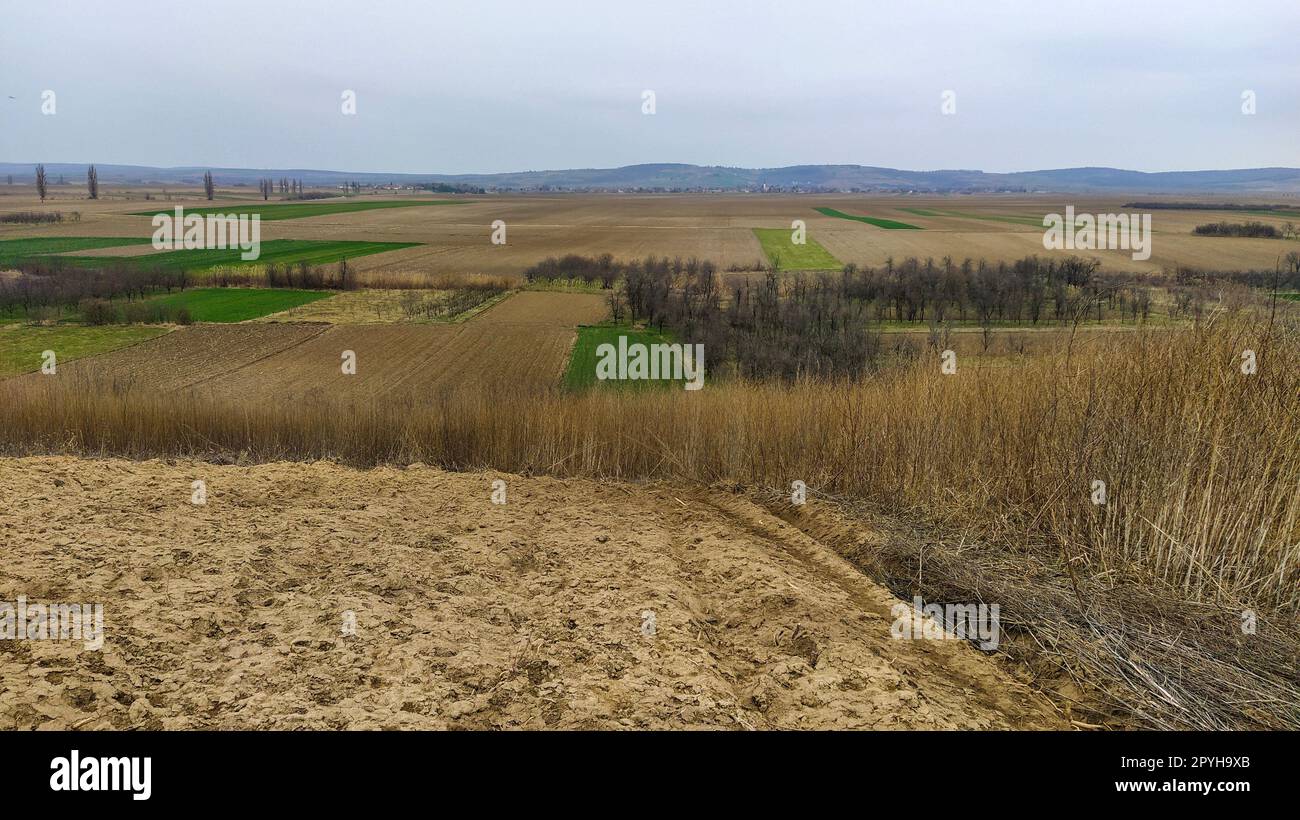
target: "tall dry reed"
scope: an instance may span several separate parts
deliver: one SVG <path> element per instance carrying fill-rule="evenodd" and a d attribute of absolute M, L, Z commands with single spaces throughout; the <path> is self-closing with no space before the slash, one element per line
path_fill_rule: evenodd
<path fill-rule="evenodd" d="M 1300 342 L 1294 327 L 1242 314 L 1221 316 L 1195 329 L 1126 333 L 1034 358 L 1015 368 L 959 362 L 956 375 L 942 375 L 937 356 L 857 383 L 795 385 L 711 383 L 702 391 L 595 391 L 583 394 L 449 393 L 412 405 L 283 402 L 267 396 L 224 405 L 201 395 L 161 395 L 103 385 L 59 383 L 59 377 L 30 376 L 0 384 L 0 448 L 11 453 L 59 452 L 135 456 L 234 454 L 250 460 L 331 458 L 358 465 L 422 462 L 454 469 L 494 468 L 502 471 L 631 480 L 666 479 L 787 487 L 796 478 L 821 492 L 862 498 L 1024 542 L 1027 549 L 1056 551 L 1069 566 L 1141 582 L 1150 579 L 1181 590 L 1188 599 L 1300 609 Z M 1240 368 L 1244 350 L 1254 350 L 1258 371 L 1246 375 Z M 1106 504 L 1094 504 L 1094 481 L 1105 482 Z"/>

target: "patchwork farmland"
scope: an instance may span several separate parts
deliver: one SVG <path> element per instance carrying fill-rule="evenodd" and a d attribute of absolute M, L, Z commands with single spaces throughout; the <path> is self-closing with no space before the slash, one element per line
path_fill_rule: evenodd
<path fill-rule="evenodd" d="M 1001 763 L 1023 805 L 1132 803 L 1123 792 L 1181 793 L 1239 814 L 1242 796 L 1289 793 L 1283 754 L 1252 739 L 1300 730 L 1300 114 L 1300 2 L 1104 1 L 1079 10 L 1040 3 L 585 3 L 261 2 L 13 4 L 0 15 L 0 441 L 0 730 L 18 731 L 3 779 L 8 805 L 284 803 L 298 814 L 424 796 L 442 773 L 439 743 L 452 748 L 451 780 L 521 741 L 519 731 L 629 732 L 896 731 L 850 763 L 932 803 L 976 801 L 981 784 L 935 789 L 932 762 Z M 518 801 L 568 781 L 666 780 L 673 758 L 646 755 L 628 754 L 513 756 L 507 792 Z M 784 782 L 827 782 L 836 764 L 798 754 Z"/>
<path fill-rule="evenodd" d="M 600 625 L 641 611 L 625 589 L 689 603 L 657 604 L 664 623 L 699 630 L 670 654 L 641 660 L 644 682 L 685 674 L 726 635 L 734 662 L 761 671 L 743 687 L 746 708 L 659 709 L 644 726 L 1098 726 L 1295 728 L 1286 675 L 1212 641 L 1155 661 L 1151 680 L 1168 681 L 1190 664 L 1214 667 L 1227 694 L 1192 716 L 1160 700 L 1123 665 L 1147 641 L 1179 642 L 1213 596 L 1231 594 L 1276 614 L 1300 607 L 1291 552 L 1297 501 L 1281 487 L 1246 480 L 1265 469 L 1296 476 L 1294 360 L 1294 270 L 1272 299 L 1268 277 L 1296 240 L 1193 234 L 1198 224 L 1243 218 L 1230 210 L 1155 209 L 1151 259 L 1111 250 L 1056 254 L 1043 249 L 1042 216 L 1065 208 L 1060 196 L 467 194 L 449 202 L 403 192 L 265 204 L 231 189 L 206 198 L 124 187 L 95 202 L 50 200 L 70 218 L 34 225 L 0 223 L 0 448 L 23 457 L 5 462 L 6 490 L 34 506 L 16 564 L 34 584 L 49 583 L 44 477 L 93 474 L 79 456 L 94 455 L 106 482 L 59 504 L 59 530 L 137 550 L 104 558 L 120 570 L 168 560 L 138 533 L 194 519 L 192 509 L 149 506 L 156 484 L 200 475 L 213 482 L 215 506 L 294 537 L 267 578 L 288 588 L 311 584 L 311 607 L 357 593 L 350 573 L 319 568 L 321 554 L 353 566 L 362 554 L 337 537 L 357 538 L 383 592 L 365 602 L 375 612 L 414 599 L 482 643 L 492 675 L 509 674 L 511 634 L 446 602 L 447 555 L 484 591 L 480 609 L 504 593 L 524 607 L 554 573 L 579 584 L 569 601 L 600 600 L 589 614 L 544 623 L 615 669 L 624 662 Z M 890 601 L 919 594 L 996 599 L 1025 627 L 1003 663 L 958 644 L 934 656 L 863 631 Z M 594 379 L 595 347 L 626 335 L 632 343 L 705 343 L 707 390 L 630 389 Z M 245 263 L 234 250 L 154 251 L 148 215 L 179 204 L 198 211 L 262 215 L 262 257 Z M 375 726 L 374 703 L 307 707 L 300 721 L 282 715 L 308 697 L 283 678 L 266 683 L 269 706 L 203 714 L 161 707 L 148 726 Z M 490 704 L 456 716 L 402 712 L 409 726 L 607 726 L 603 706 L 567 715 Z M 222 601 L 201 615 L 228 623 L 245 604 L 233 590 L 256 583 L 237 539 L 205 553 L 201 581 Z M 920 678 L 929 707 L 916 712 L 854 671 L 874 657 Z M 1123 475 L 1131 494 L 1101 523 L 1060 487 L 1087 487 L 1092 475 Z M 416 699 L 432 684 L 459 703 L 479 697 L 458 673 L 409 680 L 395 672 L 381 690 Z M 37 726 L 130 725 L 129 715 L 109 702 L 85 715 L 17 716 Z M 1237 392 L 1220 365 L 1236 362 L 1248 338 L 1267 390 Z M 1143 580 L 1122 607 L 1074 613 L 1074 595 L 1109 601 L 1117 574 Z M 499 474 L 526 517 L 488 520 L 483 498 Z M 312 635 L 288 601 L 266 593 L 267 617 Z M 1124 212 L 1125 198 L 1074 198 L 1079 211 Z M 141 498 L 139 515 L 103 517 L 107 498 Z M 1268 510 L 1263 538 L 1224 510 Z M 191 613 L 168 611 L 162 642 L 177 644 Z M 969 570 L 967 536 L 975 532 L 993 572 Z M 703 589 L 727 603 L 727 623 L 692 603 Z M 0 213 L 43 207 L 0 186 Z M 583 692 L 586 664 L 547 666 Z M 1249 216 L 1285 231 L 1290 211 L 1261 208 Z M 818 499 L 798 509 L 785 501 L 796 478 Z M 320 506 L 322 492 L 361 518 L 339 531 L 337 509 Z M 1122 655 L 1096 655 L 1095 628 L 1122 644 Z M 154 641 L 137 651 L 176 664 L 177 652 Z M 220 512 L 204 530 L 217 541 L 234 537 Z M 391 562 L 430 583 L 394 586 Z M 803 682 L 789 689 L 766 681 L 794 668 Z M 1244 710 L 1234 704 L 1243 691 L 1275 705 Z M 141 580 L 138 600 L 158 603 L 162 594 Z M 373 523 L 392 515 L 403 525 L 376 535 Z M 805 222 L 807 243 L 791 243 L 793 221 Z M 1229 419 L 1221 429 L 1196 426 L 1217 414 Z M 506 244 L 491 241 L 497 220 L 506 224 Z M 539 520 L 546 554 L 530 545 Z M 204 664 L 205 644 L 181 668 Z M 880 513 L 856 501 L 887 499 Z M 1113 611 L 1142 625 L 1105 620 Z"/>
<path fill-rule="evenodd" d="M 1063 212 L 1066 201 L 1059 195 L 999 195 L 950 197 L 843 195 L 586 195 L 498 194 L 463 197 L 453 204 L 414 206 L 424 198 L 403 198 L 262 204 L 234 198 L 215 204 L 186 198 L 151 205 L 160 212 L 177 204 L 203 211 L 297 209 L 297 216 L 267 221 L 262 226 L 263 242 L 301 241 L 405 244 L 367 252 L 359 245 L 316 260 L 347 258 L 359 269 L 390 272 L 475 273 L 513 276 L 550 255 L 611 253 L 623 260 L 649 255 L 711 259 L 721 268 L 752 267 L 767 261 L 755 228 L 788 231 L 792 220 L 805 220 L 809 236 L 839 262 L 876 265 L 909 256 L 1009 261 L 1042 251 L 1043 215 Z M 1279 243 L 1260 239 L 1195 236 L 1192 231 L 1199 223 L 1244 219 L 1239 211 L 1152 210 L 1155 239 L 1151 259 L 1136 261 L 1120 250 L 1083 251 L 1110 268 L 1154 272 L 1182 266 L 1212 269 L 1266 269 L 1278 259 Z M 58 253 L 78 253 L 77 242 L 126 237 L 147 247 L 92 251 L 95 255 L 148 254 L 149 220 L 140 214 L 143 192 L 126 189 L 119 198 L 46 207 L 78 210 L 80 221 L 36 228 L 0 224 L 0 241 L 38 235 L 74 243 Z M 1069 197 L 1079 212 L 1121 213 L 1132 197 Z M 0 187 L 0 213 L 30 210 L 40 205 L 34 197 L 9 194 Z M 1279 209 L 1248 216 L 1279 227 L 1298 220 Z M 499 219 L 508 225 L 507 245 L 491 244 L 492 223 Z M 916 229 L 896 229 L 894 222 Z"/>

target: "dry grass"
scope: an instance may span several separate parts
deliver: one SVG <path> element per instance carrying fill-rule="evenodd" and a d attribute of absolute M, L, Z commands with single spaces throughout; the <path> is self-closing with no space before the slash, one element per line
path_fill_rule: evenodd
<path fill-rule="evenodd" d="M 1071 571 L 1051 549 L 1027 549 L 1023 538 L 984 539 L 970 528 L 936 528 L 918 520 L 900 520 L 874 504 L 851 498 L 820 499 L 801 507 L 791 506 L 788 495 L 755 489 L 753 499 L 833 549 L 904 600 L 919 596 L 928 603 L 997 603 L 1003 635 L 997 651 L 1051 697 L 1077 726 L 1136 727 L 1170 730 L 1300 729 L 1300 626 L 1293 612 L 1253 612 L 1253 633 L 1243 629 L 1243 607 L 1230 601 L 1192 602 L 1164 584 L 1142 578 L 1141 568 L 1112 574 Z"/>
<path fill-rule="evenodd" d="M 398 290 L 364 289 L 340 292 L 327 299 L 320 300 L 262 317 L 258 321 L 283 322 L 321 322 L 343 324 L 391 323 L 421 321 L 433 321 L 424 315 L 423 307 L 437 301 L 446 291 L 414 289 Z"/>
<path fill-rule="evenodd" d="M 911 367 L 855 385 L 712 384 L 700 393 L 483 395 L 467 390 L 418 404 L 320 402 L 292 407 L 211 403 L 182 397 L 51 388 L 41 380 L 5 384 L 2 447 L 11 452 L 60 450 L 133 456 L 241 452 L 256 460 L 334 458 L 357 464 L 422 461 L 444 466 L 629 479 L 674 478 L 706 482 L 733 481 L 779 487 L 799 478 L 820 491 L 889 501 L 892 506 L 923 511 L 935 521 L 982 521 L 990 530 L 1057 545 L 1068 563 L 1095 574 L 1140 572 L 1182 590 L 1190 600 L 1252 601 L 1294 610 L 1300 605 L 1300 492 L 1300 368 L 1296 333 L 1241 314 L 1182 332 L 1137 332 L 1045 357 L 1013 370 L 967 365 L 948 377 L 928 357 Z M 1089 499 L 1093 479 L 1106 481 L 1110 503 L 1096 507 Z M 1256 350 L 1259 372 L 1245 376 L 1238 366 L 1243 349 Z"/>
<path fill-rule="evenodd" d="M 482 274 L 418 272 L 382 272 L 356 269 L 354 262 L 349 262 L 348 281 L 351 287 L 363 290 L 371 289 L 445 291 L 469 289 L 508 290 L 518 287 L 519 283 L 515 278 Z M 216 266 L 193 275 L 199 283 L 212 281 L 237 285 L 267 287 L 267 265 L 247 265 L 243 266 Z M 339 268 L 337 264 L 316 266 L 332 280 L 338 276 Z"/>
<path fill-rule="evenodd" d="M 525 474 L 741 484 L 783 493 L 798 478 L 819 498 L 868 506 L 940 534 L 933 543 L 906 536 L 867 555 L 849 555 L 902 594 L 910 590 L 934 600 L 1000 600 L 1020 641 L 1006 650 L 1012 657 L 1048 664 L 1086 687 L 1099 688 L 1124 725 L 1173 728 L 1300 727 L 1300 687 L 1295 676 L 1300 600 L 1300 334 L 1292 319 L 1272 321 L 1243 311 L 1221 314 L 1198 327 L 1110 334 L 1005 368 L 962 357 L 957 375 L 945 376 L 931 357 L 860 383 L 782 385 L 715 383 L 698 392 L 553 391 L 460 389 L 401 400 L 344 401 L 323 390 L 300 402 L 218 401 L 197 394 L 107 390 L 34 378 L 0 384 L 0 449 L 14 454 L 61 452 L 139 457 L 185 455 L 258 461 L 326 458 L 359 465 L 423 462 L 454 469 L 489 468 Z M 1260 633 L 1247 641 L 1239 633 L 1239 615 L 1247 607 L 1259 611 Z M 1259 370 L 1247 376 L 1239 367 L 1243 350 L 1255 350 Z M 1108 503 L 1092 504 L 1092 481 L 1107 482 Z"/>

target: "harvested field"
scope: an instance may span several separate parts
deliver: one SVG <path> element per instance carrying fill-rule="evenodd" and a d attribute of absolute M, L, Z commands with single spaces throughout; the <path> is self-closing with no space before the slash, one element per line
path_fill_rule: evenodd
<path fill-rule="evenodd" d="M 589 324 L 603 320 L 608 312 L 607 302 L 604 297 L 592 294 L 526 291 L 517 294 L 497 305 L 482 315 L 477 321 L 489 325 L 532 325 L 537 324 L 571 328 L 581 324 Z"/>
<path fill-rule="evenodd" d="M 219 398 L 257 398 L 263 401 L 327 399 L 418 403 L 445 392 L 485 386 L 533 393 L 558 387 L 575 337 L 575 325 L 599 320 L 605 316 L 605 302 L 596 295 L 524 292 L 513 295 L 464 324 L 337 325 L 258 322 L 226 327 L 203 326 L 182 329 L 155 341 L 118 353 L 77 362 L 59 370 L 60 377 L 121 385 L 129 383 L 163 391 L 191 389 Z M 342 354 L 351 349 L 357 356 L 356 374 L 342 373 Z"/>
<path fill-rule="evenodd" d="M 324 331 L 323 325 L 264 325 L 238 324 L 197 326 L 181 329 L 129 349 L 77 361 L 59 368 L 57 378 L 71 381 L 100 382 L 119 390 L 132 386 L 153 390 L 170 391 L 194 387 L 210 380 L 214 380 L 300 344 Z"/>
<path fill-rule="evenodd" d="M 218 214 L 227 216 L 238 215 L 258 215 L 262 221 L 272 221 L 307 218 L 390 208 L 464 204 L 464 201 L 444 200 L 417 200 L 413 199 L 399 200 L 351 198 L 351 199 L 303 202 L 271 203 L 212 206 L 185 209 L 185 213 L 205 215 Z M 135 212 L 138 216 L 173 215 L 174 209 Z"/>
<path fill-rule="evenodd" d="M 649 255 L 709 259 L 723 268 L 754 265 L 765 258 L 752 228 L 788 228 L 794 218 L 806 220 L 809 234 L 839 261 L 873 265 L 908 256 L 1013 261 L 1029 254 L 1043 254 L 1041 216 L 1074 205 L 1078 213 L 1121 213 L 1141 210 L 1123 207 L 1134 196 L 996 195 L 810 195 L 737 193 L 712 195 L 582 194 L 504 194 L 472 199 L 453 207 L 388 207 L 263 223 L 262 240 L 380 241 L 421 243 L 417 246 L 348 259 L 361 271 L 515 275 L 549 256 L 613 254 L 624 261 Z M 1152 257 L 1134 261 L 1128 251 L 1082 251 L 1112 269 L 1153 272 L 1181 265 L 1222 269 L 1272 269 L 1279 253 L 1300 248 L 1294 241 L 1192 236 L 1192 228 L 1204 222 L 1242 220 L 1242 212 L 1154 209 Z M 124 191 L 133 199 L 76 200 L 82 221 L 48 226 L 0 225 L 0 237 L 148 237 L 148 221 L 131 214 L 145 207 L 162 210 L 181 203 L 188 209 L 262 207 L 245 199 L 211 203 L 193 197 L 144 202 L 142 192 Z M 911 225 L 924 230 L 879 230 L 870 225 L 818 213 L 816 207 Z M 4 210 L 39 210 L 35 196 L 2 196 Z M 508 244 L 491 244 L 491 223 L 499 218 L 508 224 Z M 1296 217 L 1275 212 L 1250 215 L 1279 228 Z"/>
<path fill-rule="evenodd" d="M 97 602 L 103 605 L 103 650 L 90 652 L 74 641 L 0 641 L 0 727 L 9 729 L 570 728 L 854 728 L 935 729 L 1069 728 L 1049 704 L 996 662 L 961 641 L 891 640 L 894 597 L 813 538 L 742 498 L 724 492 L 482 473 L 449 473 L 423 466 L 360 471 L 324 463 L 222 467 L 192 462 L 89 460 L 62 457 L 0 460 L 8 543 L 0 599 L 40 602 Z M 207 504 L 191 505 L 191 481 L 207 483 Z M 489 502 L 496 478 L 508 484 L 508 504 Z"/>
<path fill-rule="evenodd" d="M 446 291 L 429 289 L 391 290 L 364 289 L 337 293 L 329 298 L 298 306 L 263 317 L 262 321 L 289 322 L 324 322 L 334 324 L 380 324 L 417 321 L 427 321 L 416 315 L 412 315 L 404 306 L 412 300 L 417 304 L 435 299 Z"/>

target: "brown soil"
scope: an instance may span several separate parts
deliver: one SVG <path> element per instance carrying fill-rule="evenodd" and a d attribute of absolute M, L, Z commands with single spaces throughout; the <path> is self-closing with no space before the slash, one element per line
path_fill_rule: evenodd
<path fill-rule="evenodd" d="M 626 728 L 1060 728 L 1067 724 L 996 662 L 963 642 L 890 639 L 892 596 L 822 544 L 741 497 L 724 492 L 474 473 L 453 474 L 422 466 L 358 471 L 326 463 L 238 466 L 44 457 L 0 460 L 0 527 L 6 543 L 0 600 L 104 603 L 105 641 L 101 652 L 65 641 L 0 641 L 0 728 Z M 192 480 L 207 482 L 207 505 L 190 504 Z M 492 481 L 507 481 L 507 504 L 491 504 Z M 343 635 L 345 611 L 355 612 L 356 633 Z M 644 612 L 654 612 L 654 634 L 646 634 Z"/>
<path fill-rule="evenodd" d="M 557 387 L 575 338 L 574 325 L 603 319 L 607 306 L 600 296 L 587 294 L 518 292 L 463 324 L 334 325 L 254 322 L 232 325 L 206 325 L 180 329 L 155 340 L 111 353 L 70 362 L 58 372 L 74 383 L 85 380 L 121 387 L 127 384 L 165 391 L 191 389 L 219 398 L 255 398 L 265 402 L 354 399 L 419 403 L 446 392 L 463 388 L 495 388 L 535 392 Z M 356 353 L 356 374 L 344 374 L 341 367 L 343 351 Z"/>

